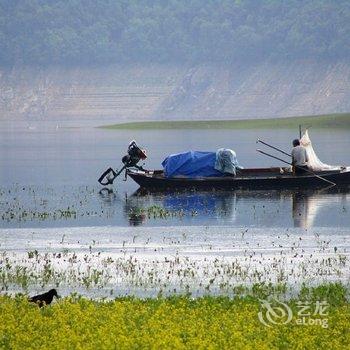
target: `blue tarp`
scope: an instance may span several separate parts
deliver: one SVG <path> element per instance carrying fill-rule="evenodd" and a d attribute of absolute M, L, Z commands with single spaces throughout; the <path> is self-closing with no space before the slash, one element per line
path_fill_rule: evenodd
<path fill-rule="evenodd" d="M 168 156 L 162 163 L 166 177 L 171 177 L 180 175 L 190 177 L 202 177 L 223 176 L 223 173 L 215 169 L 216 156 L 216 152 L 211 152 L 189 151 L 190 152 L 181 153 Z"/>

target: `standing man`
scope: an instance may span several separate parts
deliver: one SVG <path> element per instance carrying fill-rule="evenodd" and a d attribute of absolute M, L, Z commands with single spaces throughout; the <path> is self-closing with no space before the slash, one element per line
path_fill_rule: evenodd
<path fill-rule="evenodd" d="M 293 148 L 291 153 L 292 157 L 292 161 L 293 171 L 294 174 L 298 175 L 302 174 L 306 172 L 308 168 L 307 161 L 308 163 L 308 158 L 306 150 L 304 147 L 300 145 L 300 141 L 298 139 L 294 139 L 296 140 L 293 140 Z"/>

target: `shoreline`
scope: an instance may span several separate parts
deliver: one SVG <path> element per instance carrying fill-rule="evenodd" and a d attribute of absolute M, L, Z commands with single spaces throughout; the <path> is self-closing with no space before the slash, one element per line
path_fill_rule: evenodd
<path fill-rule="evenodd" d="M 304 128 L 308 127 L 319 128 L 350 129 L 350 113 L 341 113 L 339 114 L 332 114 L 309 116 L 296 117 L 278 118 L 254 119 L 220 120 L 187 120 L 165 121 L 138 121 L 134 122 L 105 125 L 99 126 L 99 128 L 111 130 L 148 130 L 187 129 L 252 129 L 263 128 L 284 129 L 298 128 L 300 124 Z"/>

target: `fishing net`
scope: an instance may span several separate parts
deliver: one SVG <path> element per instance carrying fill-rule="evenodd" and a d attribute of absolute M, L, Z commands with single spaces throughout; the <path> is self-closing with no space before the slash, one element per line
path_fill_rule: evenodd
<path fill-rule="evenodd" d="M 300 143 L 306 150 L 308 158 L 308 163 L 307 163 L 309 167 L 310 168 L 315 171 L 328 170 L 333 170 L 341 168 L 338 166 L 329 165 L 322 162 L 317 156 L 313 148 L 312 143 L 310 139 L 308 134 L 308 130 L 306 130 L 304 134 L 300 140 Z"/>

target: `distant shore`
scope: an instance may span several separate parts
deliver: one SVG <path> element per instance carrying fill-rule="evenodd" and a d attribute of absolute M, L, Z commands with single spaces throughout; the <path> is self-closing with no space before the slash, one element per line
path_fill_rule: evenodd
<path fill-rule="evenodd" d="M 334 114 L 298 117 L 260 119 L 240 120 L 192 120 L 188 121 L 184 120 L 178 121 L 149 121 L 124 123 L 101 126 L 99 127 L 112 130 L 123 130 L 172 129 L 245 129 L 268 128 L 281 129 L 298 128 L 299 124 L 304 128 L 312 126 L 314 128 L 341 128 L 350 129 L 350 113 L 345 113 L 341 114 Z"/>

